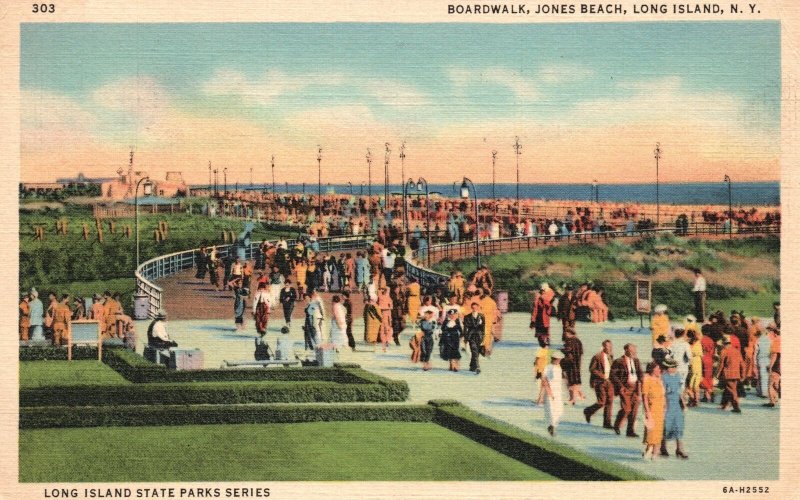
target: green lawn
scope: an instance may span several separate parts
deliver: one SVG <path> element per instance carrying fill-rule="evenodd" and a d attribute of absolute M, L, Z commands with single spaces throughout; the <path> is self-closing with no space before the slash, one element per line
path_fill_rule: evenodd
<path fill-rule="evenodd" d="M 56 361 L 36 361 L 20 362 L 20 388 L 24 389 L 58 385 L 59 386 L 90 385 L 111 385 L 130 384 L 120 374 L 101 362 L 88 360 Z"/>
<path fill-rule="evenodd" d="M 420 481 L 441 480 L 553 480 L 553 477 L 432 423 L 385 422 L 317 422 L 293 424 L 256 424 L 25 430 L 20 432 L 20 482 L 210 481 L 240 481 L 273 480 L 291 481 L 370 480 Z"/>
<path fill-rule="evenodd" d="M 757 316 L 762 318 L 762 324 L 766 326 L 773 316 L 773 302 L 780 301 L 780 294 L 773 292 L 768 292 L 757 294 L 751 294 L 745 297 L 726 299 L 708 300 L 708 312 L 713 312 L 717 310 L 721 310 L 728 316 L 731 310 L 743 310 L 746 316 Z"/>

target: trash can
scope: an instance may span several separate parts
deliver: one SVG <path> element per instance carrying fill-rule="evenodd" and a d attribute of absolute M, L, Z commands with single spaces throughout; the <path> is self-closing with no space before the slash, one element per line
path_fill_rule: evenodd
<path fill-rule="evenodd" d="M 500 312 L 504 314 L 508 312 L 509 308 L 509 296 L 507 291 L 497 290 L 495 293 L 495 300 L 497 304 L 497 307 Z"/>
<path fill-rule="evenodd" d="M 134 320 L 143 320 L 148 319 L 149 315 L 149 296 L 142 294 L 134 295 Z"/>
<path fill-rule="evenodd" d="M 319 367 L 333 367 L 333 366 L 337 359 L 337 353 L 332 345 L 327 344 L 317 347 L 316 352 L 316 356 L 317 362 Z"/>

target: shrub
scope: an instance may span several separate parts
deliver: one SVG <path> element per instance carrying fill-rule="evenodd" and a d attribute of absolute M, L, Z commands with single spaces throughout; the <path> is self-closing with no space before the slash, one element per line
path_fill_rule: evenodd
<path fill-rule="evenodd" d="M 149 406 L 134 405 L 94 407 L 38 407 L 20 408 L 19 429 L 113 426 L 192 425 L 209 424 L 276 423 L 291 423 L 325 421 L 389 421 L 430 422 L 436 409 L 426 405 L 377 405 L 288 404 L 284 405 L 227 405 L 223 406 L 205 405 L 171 405 Z"/>
<path fill-rule="evenodd" d="M 654 479 L 624 466 L 602 460 L 572 448 L 532 434 L 507 424 L 490 419 L 461 405 L 456 405 L 433 401 L 436 410 L 434 422 L 469 438 L 492 449 L 560 479 L 581 481 L 640 480 Z"/>
<path fill-rule="evenodd" d="M 67 360 L 67 351 L 66 347 L 52 346 L 33 346 L 29 347 L 20 347 L 19 354 L 19 361 L 34 361 L 57 360 Z M 98 356 L 97 347 L 84 345 L 75 345 L 72 350 L 72 359 L 77 360 L 96 360 Z M 104 347 L 104 353 L 120 349 L 117 347 Z"/>
<path fill-rule="evenodd" d="M 327 402 L 392 401 L 404 401 L 409 394 L 406 382 L 345 384 L 323 381 L 277 382 L 262 381 L 258 382 L 208 382 L 181 384 L 163 383 L 137 384 L 117 386 L 87 385 L 78 387 L 64 386 L 53 386 L 20 390 L 20 406 L 97 406 L 120 405 L 218 404 L 269 403 L 283 402 L 292 403 Z"/>
<path fill-rule="evenodd" d="M 137 383 L 162 383 L 260 381 L 325 381 L 349 384 L 372 384 L 379 383 L 394 389 L 398 382 L 362 370 L 358 364 L 337 364 L 332 368 L 310 368 L 238 369 L 211 369 L 192 371 L 174 371 L 146 360 L 140 355 L 125 349 L 107 353 L 104 357 L 105 362 L 129 381 Z M 402 387 L 397 386 L 402 393 Z"/>

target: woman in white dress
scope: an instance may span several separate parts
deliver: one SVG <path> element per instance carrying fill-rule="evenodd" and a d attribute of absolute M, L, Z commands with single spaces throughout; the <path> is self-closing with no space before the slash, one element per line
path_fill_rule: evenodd
<path fill-rule="evenodd" d="M 331 342 L 337 350 L 347 344 L 346 327 L 347 329 L 346 314 L 346 309 L 339 295 L 334 295 L 332 299 L 333 305 L 332 312 L 330 336 L 331 338 Z"/>
<path fill-rule="evenodd" d="M 563 413 L 564 404 L 562 397 L 562 384 L 563 386 L 562 371 L 560 364 L 561 360 L 564 356 L 562 352 L 554 350 L 551 355 L 551 363 L 546 367 L 542 377 L 542 386 L 545 392 L 545 400 L 544 404 L 545 414 L 545 418 L 548 424 L 547 431 L 553 437 L 557 426 Z"/>

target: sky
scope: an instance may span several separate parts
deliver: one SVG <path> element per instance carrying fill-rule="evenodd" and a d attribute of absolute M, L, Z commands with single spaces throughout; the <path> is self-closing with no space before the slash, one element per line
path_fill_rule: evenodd
<path fill-rule="evenodd" d="M 390 182 L 400 183 L 400 145 L 405 141 L 405 176 L 425 176 L 431 182 L 448 183 L 467 175 L 477 182 L 491 182 L 492 150 L 496 150 L 497 182 L 514 182 L 518 158 L 521 182 L 584 183 L 597 177 L 603 183 L 648 182 L 655 180 L 654 144 L 661 143 L 659 173 L 661 182 L 720 181 L 726 173 L 738 181 L 779 179 L 780 111 L 780 30 L 778 22 L 666 22 L 658 23 L 500 24 L 23 24 L 21 34 L 21 180 L 44 181 L 77 174 L 108 177 L 127 165 L 129 149 L 135 149 L 135 167 L 161 178 L 168 171 L 181 171 L 188 183 L 208 183 L 208 166 L 228 169 L 228 182 L 256 182 L 271 181 L 270 159 L 274 154 L 276 182 L 317 182 L 317 147 L 322 148 L 322 182 L 343 183 L 367 180 L 367 147 L 372 151 L 372 183 L 382 184 L 385 144 L 389 143 Z M 515 136 L 523 147 L 517 159 L 514 150 Z"/>

